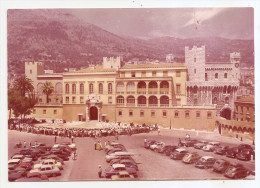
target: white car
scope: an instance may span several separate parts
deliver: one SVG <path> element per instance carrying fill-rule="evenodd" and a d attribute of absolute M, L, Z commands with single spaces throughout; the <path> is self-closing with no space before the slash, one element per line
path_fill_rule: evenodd
<path fill-rule="evenodd" d="M 38 169 L 34 169 L 30 171 L 30 173 L 37 172 L 38 172 L 43 175 L 45 175 L 49 177 L 49 176 L 53 176 L 53 177 L 61 175 L 61 173 L 59 169 L 60 168 L 54 167 L 51 165 L 43 165 Z"/>
<path fill-rule="evenodd" d="M 215 146 L 211 145 L 207 144 L 209 145 L 204 146 L 202 149 L 203 151 L 212 152 L 215 150 Z"/>
<path fill-rule="evenodd" d="M 150 146 L 150 148 L 151 150 L 158 151 L 160 147 L 164 146 L 166 144 L 162 142 L 157 142 L 153 144 Z"/>
<path fill-rule="evenodd" d="M 116 152 L 109 155 L 105 155 L 107 156 L 105 157 L 107 162 L 109 162 L 113 159 L 119 158 L 122 157 L 129 157 L 135 155 L 135 154 L 127 152 Z"/>

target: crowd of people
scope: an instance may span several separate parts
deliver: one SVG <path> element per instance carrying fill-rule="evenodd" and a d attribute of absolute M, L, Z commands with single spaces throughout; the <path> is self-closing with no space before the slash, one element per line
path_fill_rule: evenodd
<path fill-rule="evenodd" d="M 144 124 L 140 125 L 135 125 L 132 123 L 128 124 L 124 124 L 120 122 L 98 122 L 97 128 L 80 128 L 60 126 L 59 127 L 53 126 L 46 126 L 38 124 L 32 123 L 30 122 L 34 122 L 31 119 L 23 120 L 10 119 L 8 123 L 8 129 L 17 131 L 30 133 L 42 135 L 49 135 L 72 138 L 73 137 L 94 137 L 113 136 L 117 137 L 119 135 L 127 135 L 131 136 L 133 134 L 150 132 L 152 130 L 157 130 L 158 128 L 157 124 L 152 125 L 148 125 Z"/>

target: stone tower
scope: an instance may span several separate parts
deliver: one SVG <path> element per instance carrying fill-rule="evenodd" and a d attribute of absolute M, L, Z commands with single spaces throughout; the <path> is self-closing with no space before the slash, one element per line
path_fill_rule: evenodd
<path fill-rule="evenodd" d="M 240 77 L 240 61 L 241 57 L 239 52 L 232 52 L 234 53 L 230 53 L 230 61 L 232 65 L 233 63 L 233 68 L 232 73 L 233 73 L 232 77 L 233 75 L 233 80 L 236 81 L 240 82 L 239 81 Z"/>
<path fill-rule="evenodd" d="M 195 45 L 192 49 L 188 49 L 190 48 L 186 46 L 185 49 L 185 65 L 187 66 L 188 72 L 188 81 L 194 81 L 196 82 L 205 81 L 205 46 L 203 46 L 199 48 L 196 46 Z"/>
<path fill-rule="evenodd" d="M 106 58 L 108 57 L 103 57 L 103 68 L 105 69 L 116 68 L 116 69 L 121 67 L 121 64 L 122 58 L 119 56 L 115 58 L 114 57 Z"/>
<path fill-rule="evenodd" d="M 26 77 L 32 80 L 33 82 L 34 89 L 36 90 L 37 86 L 37 76 L 39 75 L 43 75 L 44 73 L 44 63 L 42 62 L 25 62 L 25 73 Z"/>

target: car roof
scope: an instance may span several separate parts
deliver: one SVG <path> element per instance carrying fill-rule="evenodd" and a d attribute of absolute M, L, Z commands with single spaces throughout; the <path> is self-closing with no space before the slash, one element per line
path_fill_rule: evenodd
<path fill-rule="evenodd" d="M 15 155 L 11 158 L 16 157 L 23 157 L 25 155 L 17 154 Z"/>
<path fill-rule="evenodd" d="M 184 148 L 177 148 L 176 151 L 180 151 L 178 152 L 182 151 L 186 151 L 186 149 Z"/>
<path fill-rule="evenodd" d="M 52 168 L 54 166 L 50 165 L 42 165 L 41 168 L 51 167 Z"/>
<path fill-rule="evenodd" d="M 111 154 L 112 155 L 119 155 L 117 156 L 122 155 L 136 155 L 134 153 L 126 152 L 116 152 Z"/>
<path fill-rule="evenodd" d="M 125 165 L 123 164 L 113 164 L 112 167 L 115 168 L 121 167 L 125 167 Z"/>
<path fill-rule="evenodd" d="M 201 158 L 207 159 L 205 160 L 209 159 L 213 159 L 215 157 L 209 156 L 204 156 Z"/>
<path fill-rule="evenodd" d="M 8 163 L 13 162 L 19 162 L 21 160 L 19 159 L 12 159 L 8 161 Z"/>

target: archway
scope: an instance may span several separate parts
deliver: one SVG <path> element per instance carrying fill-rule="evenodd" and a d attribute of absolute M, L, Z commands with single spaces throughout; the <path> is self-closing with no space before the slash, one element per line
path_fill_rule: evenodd
<path fill-rule="evenodd" d="M 228 120 L 231 120 L 231 109 L 229 108 L 225 108 L 221 110 L 223 111 L 220 112 L 220 116 Z"/>
<path fill-rule="evenodd" d="M 98 111 L 97 107 L 93 106 L 91 107 L 90 108 L 89 114 L 90 113 L 89 115 L 90 119 L 91 120 L 98 120 Z"/>

